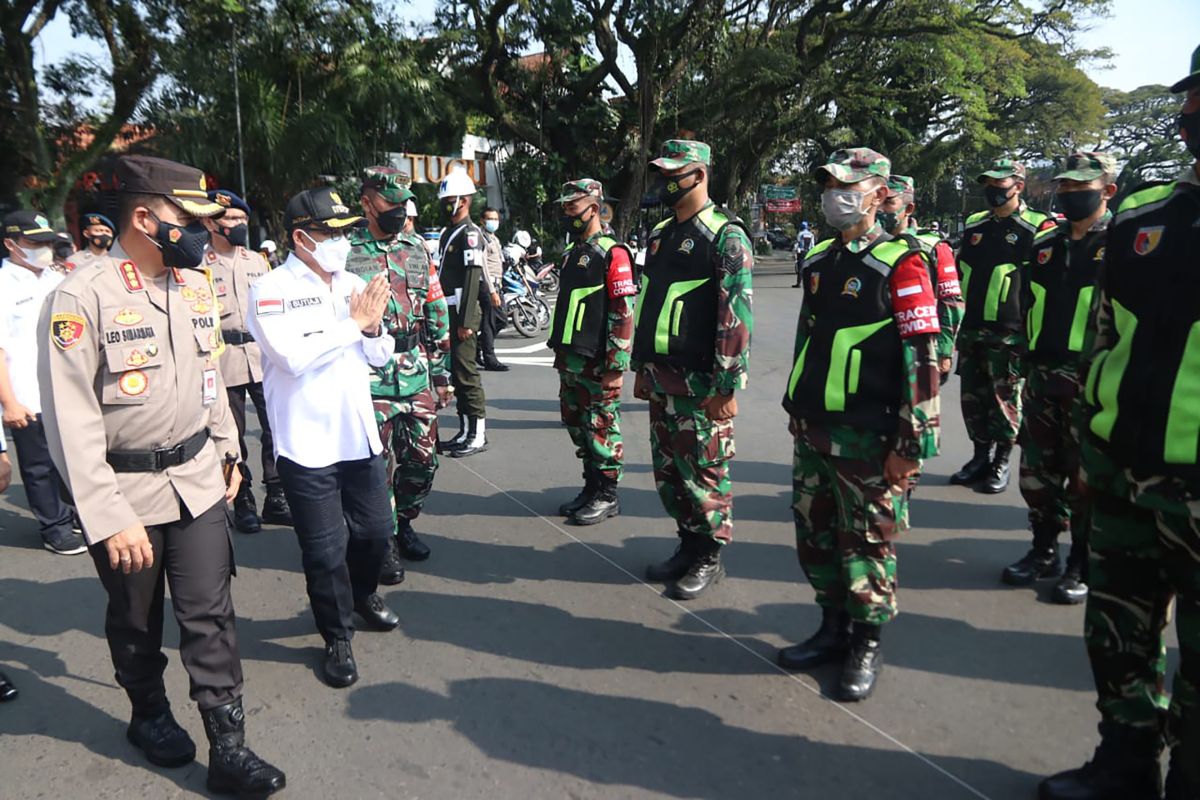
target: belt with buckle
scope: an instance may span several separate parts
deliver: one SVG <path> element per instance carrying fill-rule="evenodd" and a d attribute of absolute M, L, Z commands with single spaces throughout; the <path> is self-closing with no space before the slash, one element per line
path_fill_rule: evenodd
<path fill-rule="evenodd" d="M 160 472 L 170 467 L 181 465 L 188 462 L 202 451 L 209 439 L 209 430 L 205 428 L 172 447 L 147 450 L 111 451 L 107 453 L 106 459 L 115 472 Z"/>
<path fill-rule="evenodd" d="M 244 345 L 255 341 L 253 335 L 246 331 L 240 330 L 226 330 L 222 329 L 221 334 L 223 339 L 227 344 L 236 345 Z"/>

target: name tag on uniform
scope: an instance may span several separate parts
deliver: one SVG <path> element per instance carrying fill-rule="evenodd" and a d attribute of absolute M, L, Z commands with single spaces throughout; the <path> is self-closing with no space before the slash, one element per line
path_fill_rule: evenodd
<path fill-rule="evenodd" d="M 203 406 L 210 406 L 215 403 L 217 396 L 217 372 L 215 368 L 210 367 L 203 370 Z"/>

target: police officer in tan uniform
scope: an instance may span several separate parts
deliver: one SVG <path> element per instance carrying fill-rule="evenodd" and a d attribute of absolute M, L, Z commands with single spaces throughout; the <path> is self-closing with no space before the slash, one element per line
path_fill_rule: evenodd
<path fill-rule="evenodd" d="M 80 223 L 83 247 L 69 256 L 65 263 L 65 271 L 70 272 L 81 266 L 87 266 L 100 258 L 107 257 L 109 249 L 114 241 L 116 226 L 105 215 L 98 213 L 87 213 L 82 216 Z"/>
<path fill-rule="evenodd" d="M 221 342 L 211 283 L 199 269 L 209 235 L 200 218 L 220 215 L 224 208 L 208 200 L 201 171 L 159 158 L 131 155 L 116 162 L 122 234 L 109 256 L 74 271 L 47 299 L 38 325 L 46 335 L 39 348 L 38 374 L 51 456 L 74 498 L 97 571 L 108 595 L 105 630 L 117 678 L 133 705 L 127 738 L 158 766 L 180 766 L 193 760 L 196 746 L 172 716 L 163 681 L 162 625 L 164 584 L 170 584 L 173 609 L 180 628 L 180 655 L 210 743 L 208 787 L 212 792 L 264 797 L 284 787 L 285 776 L 245 747 L 241 671 L 230 591 L 232 549 L 225 517 L 226 504 L 239 487 L 237 433 L 217 366 Z"/>
<path fill-rule="evenodd" d="M 239 465 L 243 481 L 234 503 L 235 528 L 244 533 L 259 532 L 262 522 L 291 526 L 291 513 L 275 466 L 274 447 L 263 391 L 260 347 L 246 328 L 251 284 L 271 269 L 265 257 L 247 249 L 250 208 L 244 200 L 230 191 L 222 189 L 209 191 L 209 198 L 226 210 L 221 217 L 206 219 L 205 224 L 213 235 L 204 262 L 212 275 L 225 350 L 220 359 L 219 366 L 237 428 L 242 461 Z M 248 454 L 245 441 L 247 393 L 253 403 L 260 424 L 262 478 L 267 491 L 261 522 L 252 490 L 252 473 L 245 461 Z"/>

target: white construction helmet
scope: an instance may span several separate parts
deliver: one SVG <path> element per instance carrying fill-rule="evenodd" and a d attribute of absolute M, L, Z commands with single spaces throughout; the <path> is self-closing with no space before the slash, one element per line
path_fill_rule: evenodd
<path fill-rule="evenodd" d="M 414 201 L 410 199 L 411 200 L 406 201 L 406 216 L 412 218 L 416 218 L 418 214 L 416 205 Z"/>
<path fill-rule="evenodd" d="M 513 243 L 524 249 L 528 249 L 532 242 L 532 237 L 527 231 L 521 230 L 515 233 L 513 237 Z"/>
<path fill-rule="evenodd" d="M 451 170 L 440 183 L 438 194 L 439 199 L 472 195 L 476 193 L 476 185 L 465 169 L 457 166 Z"/>
<path fill-rule="evenodd" d="M 259 247 L 259 251 L 264 251 L 270 254 L 275 254 L 277 247 L 274 241 L 268 239 L 262 242 Z"/>

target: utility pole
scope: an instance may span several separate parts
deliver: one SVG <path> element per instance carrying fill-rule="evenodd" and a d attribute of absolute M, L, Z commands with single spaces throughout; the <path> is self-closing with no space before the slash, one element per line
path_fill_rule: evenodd
<path fill-rule="evenodd" d="M 231 47 L 233 66 L 233 75 L 235 99 L 235 112 L 240 192 L 241 198 L 246 199 L 246 182 L 245 178 L 242 127 L 240 108 L 240 98 L 236 25 L 231 17 Z"/>

